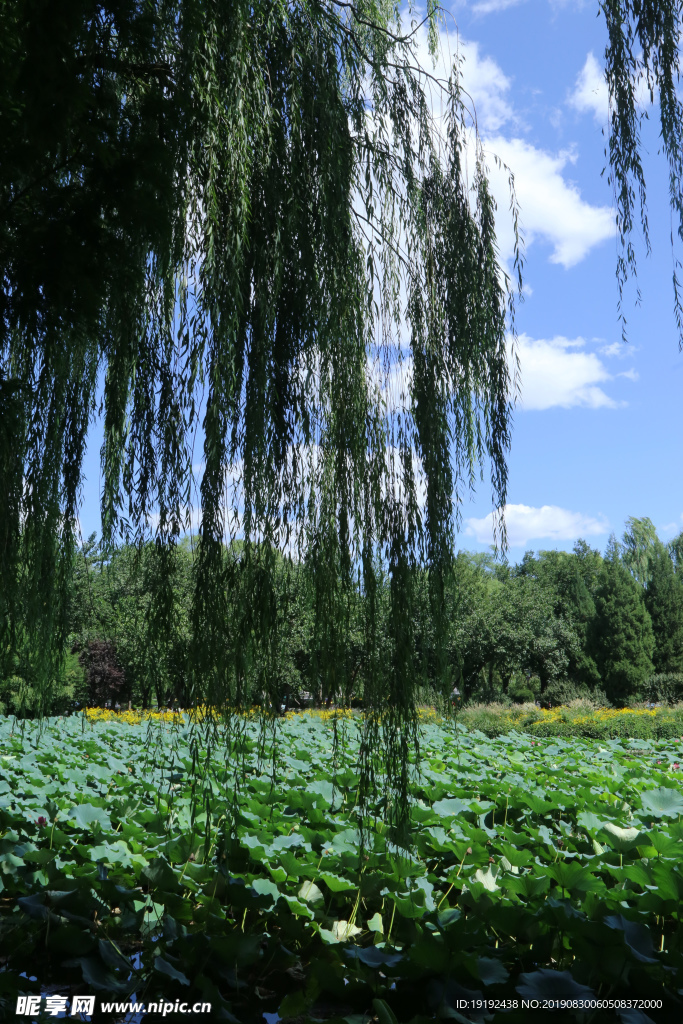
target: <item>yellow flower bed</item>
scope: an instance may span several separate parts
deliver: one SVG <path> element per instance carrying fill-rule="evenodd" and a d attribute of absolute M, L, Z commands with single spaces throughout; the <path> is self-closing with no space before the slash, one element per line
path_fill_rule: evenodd
<path fill-rule="evenodd" d="M 140 724 L 144 721 L 150 720 L 171 722 L 178 719 L 180 714 L 172 711 L 162 711 L 125 709 L 120 711 L 104 708 L 86 708 L 85 713 L 86 719 L 91 722 L 108 721 L 119 721 L 128 724 Z"/>
<path fill-rule="evenodd" d="M 655 732 L 651 735 L 669 734 L 683 707 L 678 710 L 666 707 L 654 708 L 621 708 L 591 707 L 584 701 L 578 701 L 574 704 L 560 706 L 550 709 L 542 709 L 533 704 L 520 705 L 511 707 L 497 704 L 468 707 L 457 713 L 457 720 L 468 728 L 481 729 L 488 734 L 496 735 L 513 730 L 543 735 L 556 735 L 545 731 L 544 727 L 557 724 L 561 735 L 604 735 L 603 729 L 608 728 L 607 735 L 633 735 L 628 724 L 643 719 L 653 721 Z M 120 710 L 91 707 L 84 712 L 88 722 L 119 721 L 127 724 L 138 725 L 151 721 L 167 723 L 181 722 L 188 719 L 196 721 L 216 716 L 217 712 L 205 705 L 189 711 Z M 300 715 L 325 721 L 362 717 L 362 713 L 346 708 L 322 708 L 299 711 L 291 710 L 284 717 L 290 721 Z M 440 724 L 445 718 L 432 707 L 420 706 L 418 710 L 419 721 L 426 724 Z M 245 719 L 258 719 L 262 713 L 260 708 L 253 707 L 243 712 Z M 599 725 L 603 728 L 596 734 L 595 727 Z M 683 721 L 677 728 L 683 733 Z M 642 727 L 634 733 L 642 735 Z"/>

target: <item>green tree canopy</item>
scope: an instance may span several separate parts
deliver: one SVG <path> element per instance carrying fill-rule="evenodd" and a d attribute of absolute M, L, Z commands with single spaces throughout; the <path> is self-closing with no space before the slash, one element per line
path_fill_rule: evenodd
<path fill-rule="evenodd" d="M 683 581 L 679 574 L 675 574 L 673 562 L 665 546 L 659 542 L 655 546 L 650 558 L 649 579 L 645 596 L 645 602 L 651 618 L 655 644 L 653 656 L 655 673 L 683 673 Z"/>
<path fill-rule="evenodd" d="M 650 616 L 645 606 L 643 590 L 623 563 L 617 542 L 612 536 L 605 556 L 601 580 L 595 600 L 596 612 L 593 629 L 593 649 L 605 692 L 613 703 L 625 703 L 637 696 L 640 688 L 652 673 L 654 641 Z"/>
<path fill-rule="evenodd" d="M 652 558 L 658 543 L 658 539 L 655 526 L 648 517 L 641 518 L 629 517 L 626 523 L 626 528 L 622 540 L 622 552 L 623 562 L 640 584 L 646 586 L 650 578 Z"/>

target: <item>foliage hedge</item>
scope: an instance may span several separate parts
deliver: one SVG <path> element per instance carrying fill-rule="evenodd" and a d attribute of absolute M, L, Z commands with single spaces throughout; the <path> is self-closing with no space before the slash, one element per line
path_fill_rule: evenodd
<path fill-rule="evenodd" d="M 458 719 L 467 729 L 480 731 L 490 738 L 500 736 L 514 730 L 541 737 L 578 737 L 598 739 L 632 738 L 639 739 L 667 739 L 683 736 L 683 702 L 672 706 L 620 708 L 599 707 L 588 701 L 578 700 L 566 705 L 550 709 L 542 709 L 534 704 L 512 706 L 500 704 L 472 705 L 465 708 L 458 714 Z"/>

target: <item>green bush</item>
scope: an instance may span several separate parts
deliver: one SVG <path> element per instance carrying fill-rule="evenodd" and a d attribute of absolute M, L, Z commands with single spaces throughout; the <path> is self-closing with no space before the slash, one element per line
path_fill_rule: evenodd
<path fill-rule="evenodd" d="M 645 685 L 643 692 L 643 699 L 649 702 L 665 704 L 675 704 L 683 700 L 683 673 L 663 673 L 651 676 Z"/>
<path fill-rule="evenodd" d="M 579 685 L 568 679 L 559 679 L 550 682 L 540 697 L 540 704 L 546 708 L 572 704 L 577 701 L 588 701 L 600 704 L 608 704 L 607 699 L 602 691 L 591 692 L 585 685 Z"/>

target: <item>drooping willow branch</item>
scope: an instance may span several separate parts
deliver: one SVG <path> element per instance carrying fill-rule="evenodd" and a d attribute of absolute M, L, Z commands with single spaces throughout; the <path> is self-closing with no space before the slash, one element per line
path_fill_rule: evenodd
<path fill-rule="evenodd" d="M 158 570 L 150 574 L 149 671 L 159 665 L 173 603 L 169 581 L 177 539 L 197 524 L 192 626 L 185 671 L 195 701 L 235 711 L 257 692 L 265 706 L 278 706 L 284 686 L 277 654 L 287 623 L 274 583 L 288 558 L 298 558 L 311 577 L 317 682 L 323 693 L 342 699 L 361 684 L 370 722 L 389 716 L 385 753 L 397 806 L 405 808 L 407 739 L 415 730 L 412 630 L 415 570 L 426 566 L 437 640 L 445 617 L 444 591 L 463 494 L 489 462 L 494 505 L 505 503 L 515 367 L 506 350 L 515 296 L 498 256 L 484 154 L 460 84 L 458 62 L 444 83 L 419 65 L 415 32 L 403 33 L 393 4 L 220 0 L 117 4 L 78 0 L 65 12 L 42 0 L 0 10 L 0 129 L 2 133 L 0 252 L 0 422 L 7 436 L 1 459 L 0 650 L 4 672 L 12 659 L 18 622 L 37 652 L 34 668 L 45 696 L 61 668 L 84 451 L 93 417 L 103 411 L 102 516 L 105 541 L 154 539 Z M 362 669 L 343 656 L 352 622 L 363 637 Z M 446 651 L 436 643 L 439 676 L 448 676 Z M 673 156 L 681 150 L 675 126 L 665 138 Z M 620 56 L 611 72 L 616 83 L 629 62 Z M 632 173 L 626 158 L 614 157 L 618 175 Z M 438 10 L 429 7 L 429 27 L 433 40 Z M 445 112 L 435 117 L 433 89 Z"/>

